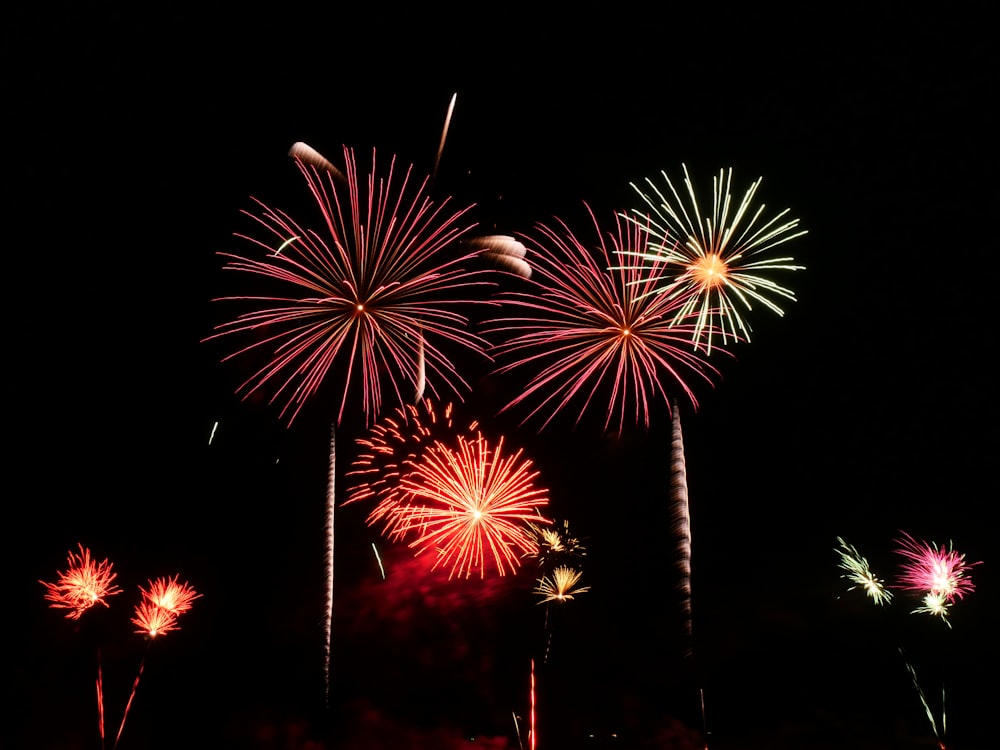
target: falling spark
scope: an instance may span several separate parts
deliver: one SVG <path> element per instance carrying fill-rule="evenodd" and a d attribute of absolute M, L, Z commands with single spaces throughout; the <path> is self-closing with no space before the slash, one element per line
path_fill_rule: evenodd
<path fill-rule="evenodd" d="M 213 424 L 208 441 L 208 444 L 211 445 L 214 439 L 219 423 L 217 420 Z"/>
<path fill-rule="evenodd" d="M 892 598 L 892 592 L 886 588 L 883 581 L 872 573 L 867 560 L 851 545 L 838 536 L 837 540 L 839 547 L 836 551 L 840 558 L 838 565 L 845 572 L 841 576 L 853 584 L 848 591 L 860 588 L 878 605 L 888 604 Z"/>
<path fill-rule="evenodd" d="M 939 733 L 937 722 L 918 679 L 915 669 L 907 659 L 902 647 L 899 651 L 904 660 L 905 665 L 910 675 L 928 719 L 935 737 L 937 739 L 940 750 L 946 750 L 946 746 L 944 740 L 944 724 L 945 720 L 944 699 L 944 692 L 942 687 L 942 731 Z"/>
<path fill-rule="evenodd" d="M 432 180 L 436 177 L 440 161 L 442 155 L 455 105 L 457 98 L 457 91 L 451 98 L 444 123 L 438 149 L 436 154 L 432 176 Z"/>
<path fill-rule="evenodd" d="M 686 166 L 682 164 L 691 214 L 665 172 L 660 172 L 673 199 L 667 197 L 649 177 L 645 182 L 654 194 L 647 194 L 633 182 L 632 187 L 652 212 L 637 209 L 627 218 L 644 226 L 648 224 L 653 238 L 648 251 L 628 254 L 643 261 L 662 263 L 678 268 L 679 274 L 657 285 L 653 293 L 684 299 L 674 317 L 675 323 L 696 314 L 693 342 L 711 353 L 714 333 L 721 333 L 722 343 L 750 339 L 751 328 L 739 309 L 751 310 L 756 302 L 781 316 L 783 312 L 771 297 L 795 300 L 793 292 L 760 274 L 772 271 L 802 270 L 803 266 L 793 265 L 790 257 L 755 259 L 762 253 L 805 234 L 805 230 L 796 232 L 798 218 L 779 223 L 789 210 L 782 211 L 761 226 L 756 226 L 766 206 L 760 205 L 744 227 L 739 227 L 752 208 L 753 200 L 762 178 L 753 183 L 738 204 L 734 214 L 730 215 L 732 170 L 722 170 L 713 181 L 712 216 L 702 216 Z"/>
<path fill-rule="evenodd" d="M 78 543 L 80 554 L 68 552 L 68 570 L 59 573 L 56 583 L 41 582 L 46 588 L 45 600 L 51 602 L 50 608 L 68 609 L 67 619 L 79 619 L 83 613 L 96 604 L 108 605 L 104 598 L 120 593 L 121 589 L 112 584 L 117 574 L 113 572 L 113 565 L 106 559 L 100 563 L 92 559 L 90 550 Z"/>
<path fill-rule="evenodd" d="M 327 171 L 333 178 L 342 183 L 346 183 L 347 179 L 343 173 L 329 160 L 309 145 L 302 142 L 295 142 L 289 149 L 288 156 L 313 167 Z"/>
<path fill-rule="evenodd" d="M 372 548 L 382 576 L 383 580 L 385 580 L 386 576 L 382 561 L 377 548 L 374 542 L 372 544 Z"/>

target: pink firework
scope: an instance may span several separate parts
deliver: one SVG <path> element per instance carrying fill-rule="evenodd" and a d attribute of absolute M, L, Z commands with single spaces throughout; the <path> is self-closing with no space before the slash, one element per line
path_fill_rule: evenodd
<path fill-rule="evenodd" d="M 352 150 L 344 147 L 345 174 L 319 168 L 292 152 L 320 213 L 320 230 L 299 224 L 286 213 L 257 201 L 258 212 L 243 212 L 257 224 L 260 236 L 236 235 L 254 245 L 258 254 L 248 256 L 221 253 L 228 261 L 225 268 L 265 280 L 284 290 L 272 296 L 242 296 L 221 298 L 246 304 L 252 309 L 223 324 L 209 338 L 244 336 L 251 340 L 226 358 L 257 354 L 264 362 L 239 389 L 247 395 L 269 388 L 291 422 L 334 369 L 340 374 L 338 424 L 348 402 L 359 402 L 370 421 L 380 412 L 383 396 L 392 391 L 398 403 L 409 403 L 425 381 L 436 396 L 439 386 L 456 393 L 469 388 L 443 350 L 449 345 L 482 355 L 485 343 L 471 333 L 462 308 L 483 298 L 476 288 L 490 283 L 476 280 L 476 274 L 461 267 L 479 251 L 462 250 L 460 240 L 473 226 L 466 223 L 469 208 L 451 211 L 446 200 L 436 204 L 426 194 L 428 178 L 418 183 L 411 166 L 401 176 L 393 158 L 385 175 L 379 173 L 373 152 L 370 173 L 360 173 Z"/>
<path fill-rule="evenodd" d="M 551 524 L 540 512 L 548 505 L 547 491 L 535 485 L 538 474 L 520 450 L 506 456 L 502 437 L 493 448 L 483 436 L 477 435 L 473 440 L 459 436 L 456 449 L 438 442 L 426 453 L 421 462 L 402 478 L 403 491 L 412 499 L 399 529 L 401 534 L 417 537 L 409 544 L 418 554 L 433 549 L 437 555 L 434 566 L 450 566 L 450 577 L 471 577 L 476 570 L 484 579 L 489 559 L 501 576 L 516 570 L 522 556 L 535 554 L 536 546 L 530 524 Z"/>
<path fill-rule="evenodd" d="M 616 215 L 613 231 L 604 232 L 587 206 L 597 237 L 596 245 L 579 239 L 560 219 L 556 227 L 538 225 L 538 242 L 527 238 L 533 275 L 527 282 L 533 289 L 526 293 L 511 291 L 498 295 L 503 304 L 521 309 L 523 316 L 506 318 L 490 326 L 490 333 L 504 337 L 494 349 L 502 364 L 497 370 L 498 374 L 530 367 L 534 372 L 526 388 L 502 410 L 532 404 L 526 419 L 544 414 L 543 428 L 562 410 L 575 409 L 577 424 L 592 404 L 606 404 L 605 429 L 614 426 L 620 433 L 627 421 L 649 427 L 651 405 L 658 400 L 669 408 L 671 388 L 680 389 L 697 408 L 697 398 L 689 382 L 693 379 L 709 382 L 719 373 L 693 345 L 697 321 L 693 315 L 680 314 L 687 298 L 657 292 L 666 284 L 666 262 L 654 259 L 640 270 L 628 257 L 647 254 L 649 229 Z"/>
<path fill-rule="evenodd" d="M 898 588 L 920 592 L 945 606 L 963 598 L 967 594 L 975 590 L 972 581 L 967 577 L 975 563 L 966 563 L 965 555 L 955 551 L 950 542 L 947 548 L 940 547 L 936 544 L 916 540 L 906 532 L 900 532 L 903 536 L 897 540 L 898 547 L 896 552 L 904 558 L 901 568 Z"/>
<path fill-rule="evenodd" d="M 85 611 L 97 604 L 108 605 L 104 598 L 120 593 L 121 589 L 112 584 L 117 575 L 113 570 L 113 565 L 106 559 L 100 563 L 92 559 L 90 550 L 79 544 L 80 554 L 69 552 L 67 570 L 59 573 L 56 583 L 41 582 L 47 589 L 45 599 L 51 602 L 50 607 L 70 610 L 65 616 L 70 619 L 79 619 Z"/>
<path fill-rule="evenodd" d="M 346 475 L 353 483 L 348 487 L 346 505 L 358 502 L 375 502 L 374 506 L 368 514 L 367 523 L 371 526 L 381 523 L 383 535 L 391 540 L 401 536 L 400 526 L 405 520 L 410 497 L 400 479 L 419 466 L 425 453 L 438 442 L 448 445 L 455 444 L 459 435 L 472 436 L 477 427 L 475 420 L 463 431 L 454 425 L 454 406 L 450 402 L 438 411 L 430 399 L 424 398 L 420 403 L 397 408 L 391 415 L 382 419 L 373 427 L 368 436 L 356 441 L 361 451 Z"/>

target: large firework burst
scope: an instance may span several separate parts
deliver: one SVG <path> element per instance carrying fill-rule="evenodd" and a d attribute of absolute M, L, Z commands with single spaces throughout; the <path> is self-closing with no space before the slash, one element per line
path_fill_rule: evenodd
<path fill-rule="evenodd" d="M 643 276 L 656 276 L 655 289 L 682 300 L 676 311 L 675 323 L 696 313 L 693 342 L 711 352 L 713 345 L 713 334 L 717 332 L 722 340 L 750 340 L 751 327 L 742 314 L 758 303 L 780 315 L 784 314 L 775 299 L 795 300 L 793 292 L 765 276 L 771 272 L 801 270 L 791 257 L 770 257 L 766 254 L 775 247 L 805 234 L 805 230 L 797 231 L 798 219 L 787 218 L 788 208 L 763 222 L 764 205 L 754 208 L 753 200 L 762 178 L 752 183 L 734 209 L 731 191 L 732 170 L 722 170 L 713 181 L 713 198 L 710 215 L 703 215 L 685 164 L 684 182 L 687 189 L 688 207 L 665 172 L 661 172 L 668 195 L 649 177 L 644 184 L 652 193 L 633 183 L 632 187 L 648 207 L 634 210 L 629 218 L 649 230 L 653 238 L 649 250 L 630 254 L 646 263 L 667 264 L 670 275 L 664 275 L 662 267 L 650 268 Z"/>
<path fill-rule="evenodd" d="M 370 172 L 360 172 L 352 150 L 344 147 L 345 173 L 317 168 L 315 159 L 303 161 L 300 150 L 292 153 L 320 212 L 320 230 L 301 225 L 286 213 L 257 201 L 257 212 L 243 212 L 255 222 L 261 235 L 238 234 L 259 251 L 253 256 L 219 253 L 228 260 L 224 268 L 275 282 L 276 296 L 233 296 L 220 299 L 247 303 L 252 309 L 218 326 L 211 339 L 242 334 L 252 340 L 224 359 L 256 352 L 264 357 L 264 363 L 239 389 L 248 395 L 266 387 L 274 390 L 270 400 L 283 402 L 281 413 L 292 421 L 334 368 L 342 375 L 338 423 L 349 401 L 360 401 L 367 419 L 375 419 L 386 393 L 393 392 L 398 403 L 409 403 L 424 384 L 437 396 L 440 389 L 457 393 L 469 388 L 443 350 L 449 345 L 482 355 L 485 344 L 470 332 L 462 307 L 483 297 L 469 292 L 483 283 L 462 265 L 476 253 L 460 250 L 460 239 L 473 227 L 467 221 L 468 208 L 450 210 L 447 199 L 437 204 L 426 195 L 427 179 L 418 182 L 411 167 L 400 171 L 393 157 L 385 174 L 379 171 L 373 151 Z"/>
<path fill-rule="evenodd" d="M 906 532 L 900 532 L 901 536 L 896 540 L 897 546 L 896 551 L 903 559 L 897 588 L 922 593 L 922 603 L 912 612 L 930 614 L 941 617 L 946 623 L 951 604 L 976 590 L 969 576 L 972 567 L 979 563 L 967 563 L 964 555 L 954 550 L 952 543 L 940 548 L 935 542 L 918 541 Z"/>
<path fill-rule="evenodd" d="M 490 559 L 500 576 L 516 571 L 522 555 L 535 553 L 533 536 L 528 524 L 550 524 L 550 520 L 540 514 L 548 502 L 547 490 L 535 485 L 538 474 L 521 450 L 505 455 L 503 437 L 492 447 L 481 434 L 472 439 L 459 435 L 456 448 L 437 442 L 414 468 L 402 477 L 401 484 L 410 501 L 404 518 L 398 527 L 400 535 L 415 535 L 410 545 L 418 554 L 433 549 L 437 555 L 434 566 L 450 567 L 449 577 L 471 577 L 475 571 L 484 578 Z"/>
<path fill-rule="evenodd" d="M 534 402 L 526 419 L 544 414 L 543 429 L 560 411 L 573 408 L 578 422 L 593 403 L 607 403 L 604 426 L 621 432 L 627 420 L 649 427 L 652 401 L 669 402 L 671 386 L 682 390 L 696 407 L 698 399 L 688 382 L 692 377 L 710 382 L 717 371 L 690 346 L 696 332 L 691 311 L 684 312 L 686 296 L 661 294 L 657 290 L 667 283 L 667 263 L 650 252 L 648 228 L 616 216 L 614 230 L 605 233 L 587 206 L 597 237 L 594 247 L 584 242 L 559 219 L 556 227 L 538 225 L 538 242 L 530 239 L 533 273 L 530 292 L 507 291 L 498 295 L 501 303 L 521 310 L 521 316 L 508 316 L 488 326 L 489 332 L 503 337 L 493 348 L 501 364 L 495 372 L 502 373 L 527 367 L 535 370 L 526 388 L 502 410 Z M 623 266 L 623 260 L 632 254 L 651 258 L 646 266 Z"/>

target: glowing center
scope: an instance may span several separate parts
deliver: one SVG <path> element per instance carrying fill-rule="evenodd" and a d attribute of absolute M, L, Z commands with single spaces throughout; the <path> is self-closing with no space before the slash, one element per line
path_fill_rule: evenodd
<path fill-rule="evenodd" d="M 364 311 L 364 305 L 361 303 L 357 303 L 356 308 L 357 312 L 359 313 L 363 313 Z"/>
<path fill-rule="evenodd" d="M 688 266 L 688 271 L 702 287 L 713 287 L 723 284 L 728 274 L 728 266 L 716 252 L 697 259 Z"/>

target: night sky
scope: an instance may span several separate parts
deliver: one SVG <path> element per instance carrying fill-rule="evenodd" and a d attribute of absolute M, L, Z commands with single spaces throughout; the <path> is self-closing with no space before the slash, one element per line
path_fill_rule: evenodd
<path fill-rule="evenodd" d="M 538 749 L 669 748 L 725 748 L 922 748 L 936 743 L 905 663 L 915 666 L 932 707 L 946 688 L 948 748 L 978 750 L 993 746 L 998 674 L 996 407 L 994 291 L 998 56 L 983 2 L 938 14 L 887 3 L 790 16 L 731 3 L 706 7 L 580 2 L 549 11 L 540 4 L 313 11 L 287 3 L 278 10 L 183 12 L 173 8 L 8 10 L 4 24 L 7 466 L 5 662 L 0 748 L 96 748 L 95 655 L 100 649 L 111 738 L 141 662 L 145 667 L 119 748 L 517 748 L 525 742 L 531 658 L 536 659 Z M 216 253 L 247 250 L 234 236 L 253 196 L 311 222 L 313 207 L 287 149 L 298 140 L 336 157 L 343 144 L 431 171 L 451 95 L 458 97 L 433 190 L 469 206 L 482 233 L 520 234 L 556 216 L 576 226 L 587 202 L 601 216 L 638 206 L 630 183 L 688 167 L 704 198 L 719 169 L 733 167 L 734 193 L 763 176 L 758 198 L 773 212 L 787 208 L 809 233 L 785 247 L 805 269 L 780 278 L 797 293 L 783 317 L 754 310 L 752 342 L 734 346 L 715 387 L 695 385 L 700 407 L 680 401 L 693 529 L 693 641 L 684 632 L 669 498 L 670 412 L 658 403 L 650 429 L 603 435 L 600 409 L 577 425 L 563 418 L 544 431 L 496 411 L 517 384 L 471 362 L 465 411 L 530 456 L 550 494 L 550 516 L 567 520 L 588 551 L 581 565 L 590 591 L 545 615 L 530 566 L 514 577 L 451 581 L 365 525 L 363 507 L 338 508 L 331 708 L 324 708 L 322 661 L 323 525 L 330 421 L 339 403 L 335 385 L 324 389 L 290 428 L 275 406 L 234 393 L 250 373 L 223 342 L 202 342 L 232 312 L 211 300 L 237 289 Z M 910 613 L 905 594 L 881 611 L 838 578 L 836 537 L 854 544 L 886 579 L 898 570 L 893 543 L 901 531 L 959 549 L 972 562 L 976 591 L 955 606 L 950 623 Z M 53 580 L 79 542 L 114 563 L 122 593 L 75 623 L 45 605 L 41 580 Z M 176 573 L 203 595 L 176 631 L 148 645 L 129 623 L 139 584 Z M 367 427 L 356 414 L 338 429 L 338 486 Z M 380 576 L 373 541 L 389 574 Z"/>

